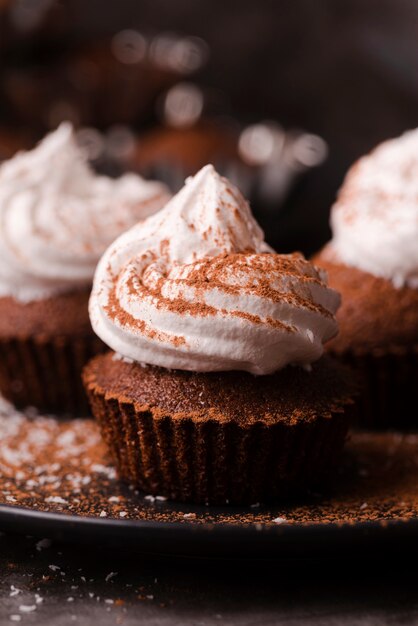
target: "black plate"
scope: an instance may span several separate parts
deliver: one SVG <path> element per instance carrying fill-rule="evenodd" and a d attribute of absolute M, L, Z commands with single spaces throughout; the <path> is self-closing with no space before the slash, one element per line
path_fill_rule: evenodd
<path fill-rule="evenodd" d="M 386 555 L 389 549 L 410 551 L 418 540 L 418 435 L 353 433 L 343 456 L 335 485 L 323 486 L 321 493 L 310 491 L 297 499 L 272 506 L 261 506 L 257 503 L 248 508 L 187 505 L 144 494 L 119 481 L 109 460 L 96 423 L 91 420 L 58 421 L 52 418 L 31 418 L 7 412 L 0 419 L 2 448 L 10 453 L 0 456 L 0 529 L 59 540 L 67 540 L 149 554 L 210 557 L 317 557 L 370 552 L 380 549 Z"/>
<path fill-rule="evenodd" d="M 308 557 L 312 558 L 370 553 L 382 550 L 400 553 L 418 544 L 418 520 L 378 522 L 360 522 L 351 524 L 325 523 L 316 524 L 306 523 L 283 524 L 276 526 L 257 524 L 199 523 L 187 522 L 176 523 L 154 521 L 105 519 L 66 514 L 34 511 L 23 507 L 0 505 L 0 528 L 4 531 L 16 532 L 54 539 L 101 545 L 148 554 L 195 557 L 275 558 L 279 557 L 290 558 Z M 219 509 L 220 514 L 226 510 Z"/>

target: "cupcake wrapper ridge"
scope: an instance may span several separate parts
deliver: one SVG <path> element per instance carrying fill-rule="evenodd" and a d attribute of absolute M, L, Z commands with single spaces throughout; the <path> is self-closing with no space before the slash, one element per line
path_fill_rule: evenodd
<path fill-rule="evenodd" d="M 310 422 L 301 422 L 295 425 L 280 423 L 269 425 L 258 422 L 243 426 L 233 422 L 222 422 L 211 419 L 197 421 L 192 418 L 154 415 L 151 410 L 139 408 L 127 399 L 117 399 L 89 384 L 85 375 L 88 394 L 93 413 L 100 425 L 102 433 L 118 470 L 120 478 L 147 493 L 165 496 L 170 499 L 187 502 L 218 504 L 249 504 L 277 499 L 292 495 L 308 485 L 330 476 L 339 458 L 348 431 L 350 406 Z"/>
<path fill-rule="evenodd" d="M 104 346 L 100 340 L 93 336 L 82 338 L 68 338 L 64 337 L 46 338 L 42 337 L 26 338 L 0 339 L 0 391 L 6 399 L 15 404 L 18 408 L 35 407 L 40 411 L 59 414 L 88 415 L 90 411 L 81 378 L 82 369 L 89 359 L 104 350 Z"/>
<path fill-rule="evenodd" d="M 418 425 L 418 346 L 410 350 L 400 350 L 367 354 L 346 353 L 332 355 L 348 364 L 358 376 L 361 387 L 361 393 L 359 399 L 356 426 L 367 429 L 417 429 Z"/>

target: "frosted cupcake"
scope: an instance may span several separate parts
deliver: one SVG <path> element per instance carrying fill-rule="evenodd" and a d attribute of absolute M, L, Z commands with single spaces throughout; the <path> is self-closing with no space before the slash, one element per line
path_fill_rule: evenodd
<path fill-rule="evenodd" d="M 339 290 L 342 296 L 342 305 L 337 315 L 341 333 L 328 345 L 331 353 L 356 367 L 364 384 L 364 390 L 360 418 L 363 425 L 381 427 L 418 427 L 418 393 L 418 130 L 405 133 L 401 138 L 385 142 L 367 156 L 359 160 L 348 173 L 332 211 L 331 222 L 333 236 L 330 242 L 313 261 L 328 270 L 330 285 Z"/>
<path fill-rule="evenodd" d="M 326 276 L 300 255 L 277 255 L 269 248 L 242 195 L 225 179 L 220 177 L 210 165 L 205 167 L 158 213 L 121 236 L 108 248 L 96 271 L 89 309 L 94 331 L 113 350 L 95 358 L 86 366 L 84 380 L 90 401 L 121 477 L 149 493 L 156 493 L 178 500 L 198 502 L 239 503 L 273 499 L 291 493 L 330 472 L 341 451 L 347 430 L 352 401 L 349 383 L 341 368 L 321 358 L 324 343 L 338 332 L 335 316 L 340 296 L 327 286 Z"/>
<path fill-rule="evenodd" d="M 87 406 L 80 378 L 81 368 L 91 356 L 102 350 L 103 346 L 92 331 L 88 316 L 88 300 L 95 267 L 104 250 L 122 232 L 159 209 L 170 198 L 165 186 L 156 182 L 148 182 L 133 174 L 127 174 L 116 180 L 93 174 L 76 144 L 70 124 L 62 124 L 56 131 L 45 138 L 34 150 L 18 154 L 0 167 L 0 392 L 19 406 L 33 405 L 40 409 L 54 412 L 85 411 Z"/>

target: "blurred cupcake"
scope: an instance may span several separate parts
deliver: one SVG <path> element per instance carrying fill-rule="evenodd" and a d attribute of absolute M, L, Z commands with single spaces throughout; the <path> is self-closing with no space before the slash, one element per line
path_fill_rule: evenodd
<path fill-rule="evenodd" d="M 189 81 L 183 81 L 176 84 L 158 99 L 156 111 L 161 123 L 145 131 L 138 136 L 135 149 L 130 156 L 130 161 L 133 168 L 145 177 L 154 177 L 167 183 L 175 192 L 181 189 L 187 177 L 195 174 L 208 163 L 213 163 L 218 171 L 230 178 L 231 173 L 235 176 L 248 171 L 240 158 L 238 149 L 239 123 L 224 113 L 228 105 L 223 94 L 217 90 L 212 90 Z"/>
<path fill-rule="evenodd" d="M 241 193 L 208 164 L 158 214 L 137 225 L 113 243 L 102 258 L 96 272 L 90 307 L 91 324 L 100 338 L 115 351 L 95 357 L 85 368 L 84 380 L 93 411 L 122 478 L 149 493 L 156 493 L 182 501 L 221 503 L 248 503 L 273 499 L 292 493 L 328 473 L 340 455 L 347 431 L 352 400 L 346 370 L 321 357 L 324 343 L 338 332 L 334 315 L 340 302 L 338 294 L 327 286 L 325 276 L 299 254 L 277 255 L 267 246 L 262 233 Z"/>
<path fill-rule="evenodd" d="M 135 175 L 128 174 L 116 180 L 93 174 L 74 140 L 71 125 L 63 124 L 30 152 L 19 153 L 0 167 L 0 392 L 19 406 L 33 405 L 42 410 L 58 412 L 82 412 L 87 408 L 80 378 L 81 368 L 90 357 L 104 348 L 92 331 L 88 317 L 88 301 L 93 275 L 98 259 L 114 238 L 140 220 L 158 210 L 170 197 L 164 185 L 146 181 Z"/>
<path fill-rule="evenodd" d="M 137 170 L 145 175 L 157 175 L 168 182 L 171 188 L 177 189 L 181 187 L 186 176 L 193 175 L 207 163 L 213 161 L 228 169 L 232 163 L 238 163 L 237 135 L 226 125 L 218 124 L 203 120 L 189 127 L 178 127 L 160 126 L 146 132 L 139 137 L 136 150 L 132 160 Z"/>
<path fill-rule="evenodd" d="M 328 271 L 330 284 L 342 293 L 342 305 L 338 313 L 340 333 L 329 345 L 329 352 L 354 365 L 359 371 L 364 382 L 364 391 L 360 417 L 362 425 L 376 427 L 416 427 L 418 403 L 418 172 L 418 130 L 405 133 L 401 138 L 385 142 L 367 156 L 359 160 L 349 172 L 332 211 L 331 224 L 333 232 L 333 239 L 313 260 Z"/>
<path fill-rule="evenodd" d="M 208 52 L 206 44 L 198 38 L 161 33 L 152 38 L 146 37 L 142 32 L 132 29 L 126 29 L 115 33 L 112 37 L 100 37 L 94 36 L 81 45 L 74 46 L 73 37 L 60 36 L 42 51 L 42 47 L 27 45 L 28 33 L 22 34 L 17 46 L 20 55 L 14 55 L 19 61 L 6 64 L 2 69 L 2 80 L 0 86 L 1 103 L 10 111 L 10 116 L 16 122 L 30 127 L 41 133 L 65 120 L 70 120 L 76 125 L 83 125 L 105 128 L 113 124 L 142 125 L 154 119 L 156 102 L 159 96 L 181 79 L 192 74 L 205 64 Z"/>

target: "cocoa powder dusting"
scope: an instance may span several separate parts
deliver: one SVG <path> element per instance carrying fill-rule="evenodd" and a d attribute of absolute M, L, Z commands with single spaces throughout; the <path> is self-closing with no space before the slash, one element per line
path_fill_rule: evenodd
<path fill-rule="evenodd" d="M 288 257 L 268 254 L 256 254 L 250 251 L 244 253 L 226 254 L 217 257 L 204 259 L 184 267 L 180 277 L 162 275 L 157 280 L 145 281 L 143 277 L 133 273 L 125 283 L 130 296 L 142 301 L 149 300 L 157 310 L 166 310 L 182 316 L 186 315 L 198 317 L 222 315 L 240 318 L 253 324 L 265 324 L 273 328 L 289 332 L 297 331 L 293 326 L 271 317 L 262 318 L 258 315 L 238 310 L 220 309 L 204 302 L 208 291 L 214 291 L 233 296 L 251 296 L 269 300 L 274 303 L 285 303 L 291 306 L 308 310 L 329 318 L 333 315 L 320 304 L 312 302 L 309 295 L 303 296 L 289 285 L 286 290 L 275 288 L 271 283 L 272 277 L 294 279 L 302 285 L 319 284 L 321 283 L 312 267 L 301 255 L 295 254 Z M 150 338 L 179 345 L 185 345 L 185 338 L 177 336 L 170 336 L 153 328 L 142 320 L 133 317 L 120 305 L 116 291 L 117 279 L 114 280 L 114 287 L 109 294 L 108 305 L 105 309 L 111 319 L 116 319 L 122 326 L 126 325 L 136 329 Z M 167 280 L 178 289 L 179 297 L 164 297 L 163 290 Z M 184 289 L 193 290 L 193 301 L 181 296 Z M 169 242 L 162 242 L 161 252 L 165 252 Z M 240 278 L 239 284 L 233 281 L 238 274 Z"/>
<path fill-rule="evenodd" d="M 185 345 L 186 343 L 184 336 L 171 335 L 158 331 L 142 320 L 134 317 L 121 307 L 116 292 L 116 284 L 109 293 L 107 306 L 103 307 L 110 319 L 117 320 L 121 326 L 130 326 L 137 329 L 143 334 L 151 339 L 172 344 L 176 346 Z"/>
<path fill-rule="evenodd" d="M 171 419 L 193 418 L 199 421 L 216 420 L 220 422 L 236 422 L 243 426 L 257 422 L 270 426 L 279 423 L 290 424 L 300 421 L 309 422 L 319 416 L 341 411 L 343 407 L 352 404 L 353 387 L 349 370 L 326 357 L 315 363 L 309 373 L 300 368 L 289 367 L 268 376 L 255 376 L 246 372 L 235 371 L 202 373 L 179 370 L 169 370 L 152 366 L 143 367 L 135 363 L 129 363 L 115 359 L 112 351 L 91 360 L 84 372 L 85 387 L 100 391 L 105 390 L 108 398 L 126 398 L 156 415 L 170 415 Z"/>
<path fill-rule="evenodd" d="M 198 524 L 205 523 L 252 524 L 345 523 L 407 519 L 415 518 L 418 513 L 418 435 L 354 433 L 350 440 L 334 485 L 320 492 L 306 494 L 302 499 L 267 508 L 256 503 L 245 509 L 221 509 L 183 505 L 173 507 L 162 498 L 140 493 L 118 481 L 115 471 L 108 459 L 95 422 L 91 420 L 58 421 L 54 418 L 34 417 L 17 413 L 9 407 L 1 406 L 0 414 L 0 503 L 13 507 L 27 507 L 34 510 L 58 512 L 80 516 L 119 519 L 131 519 Z"/>

